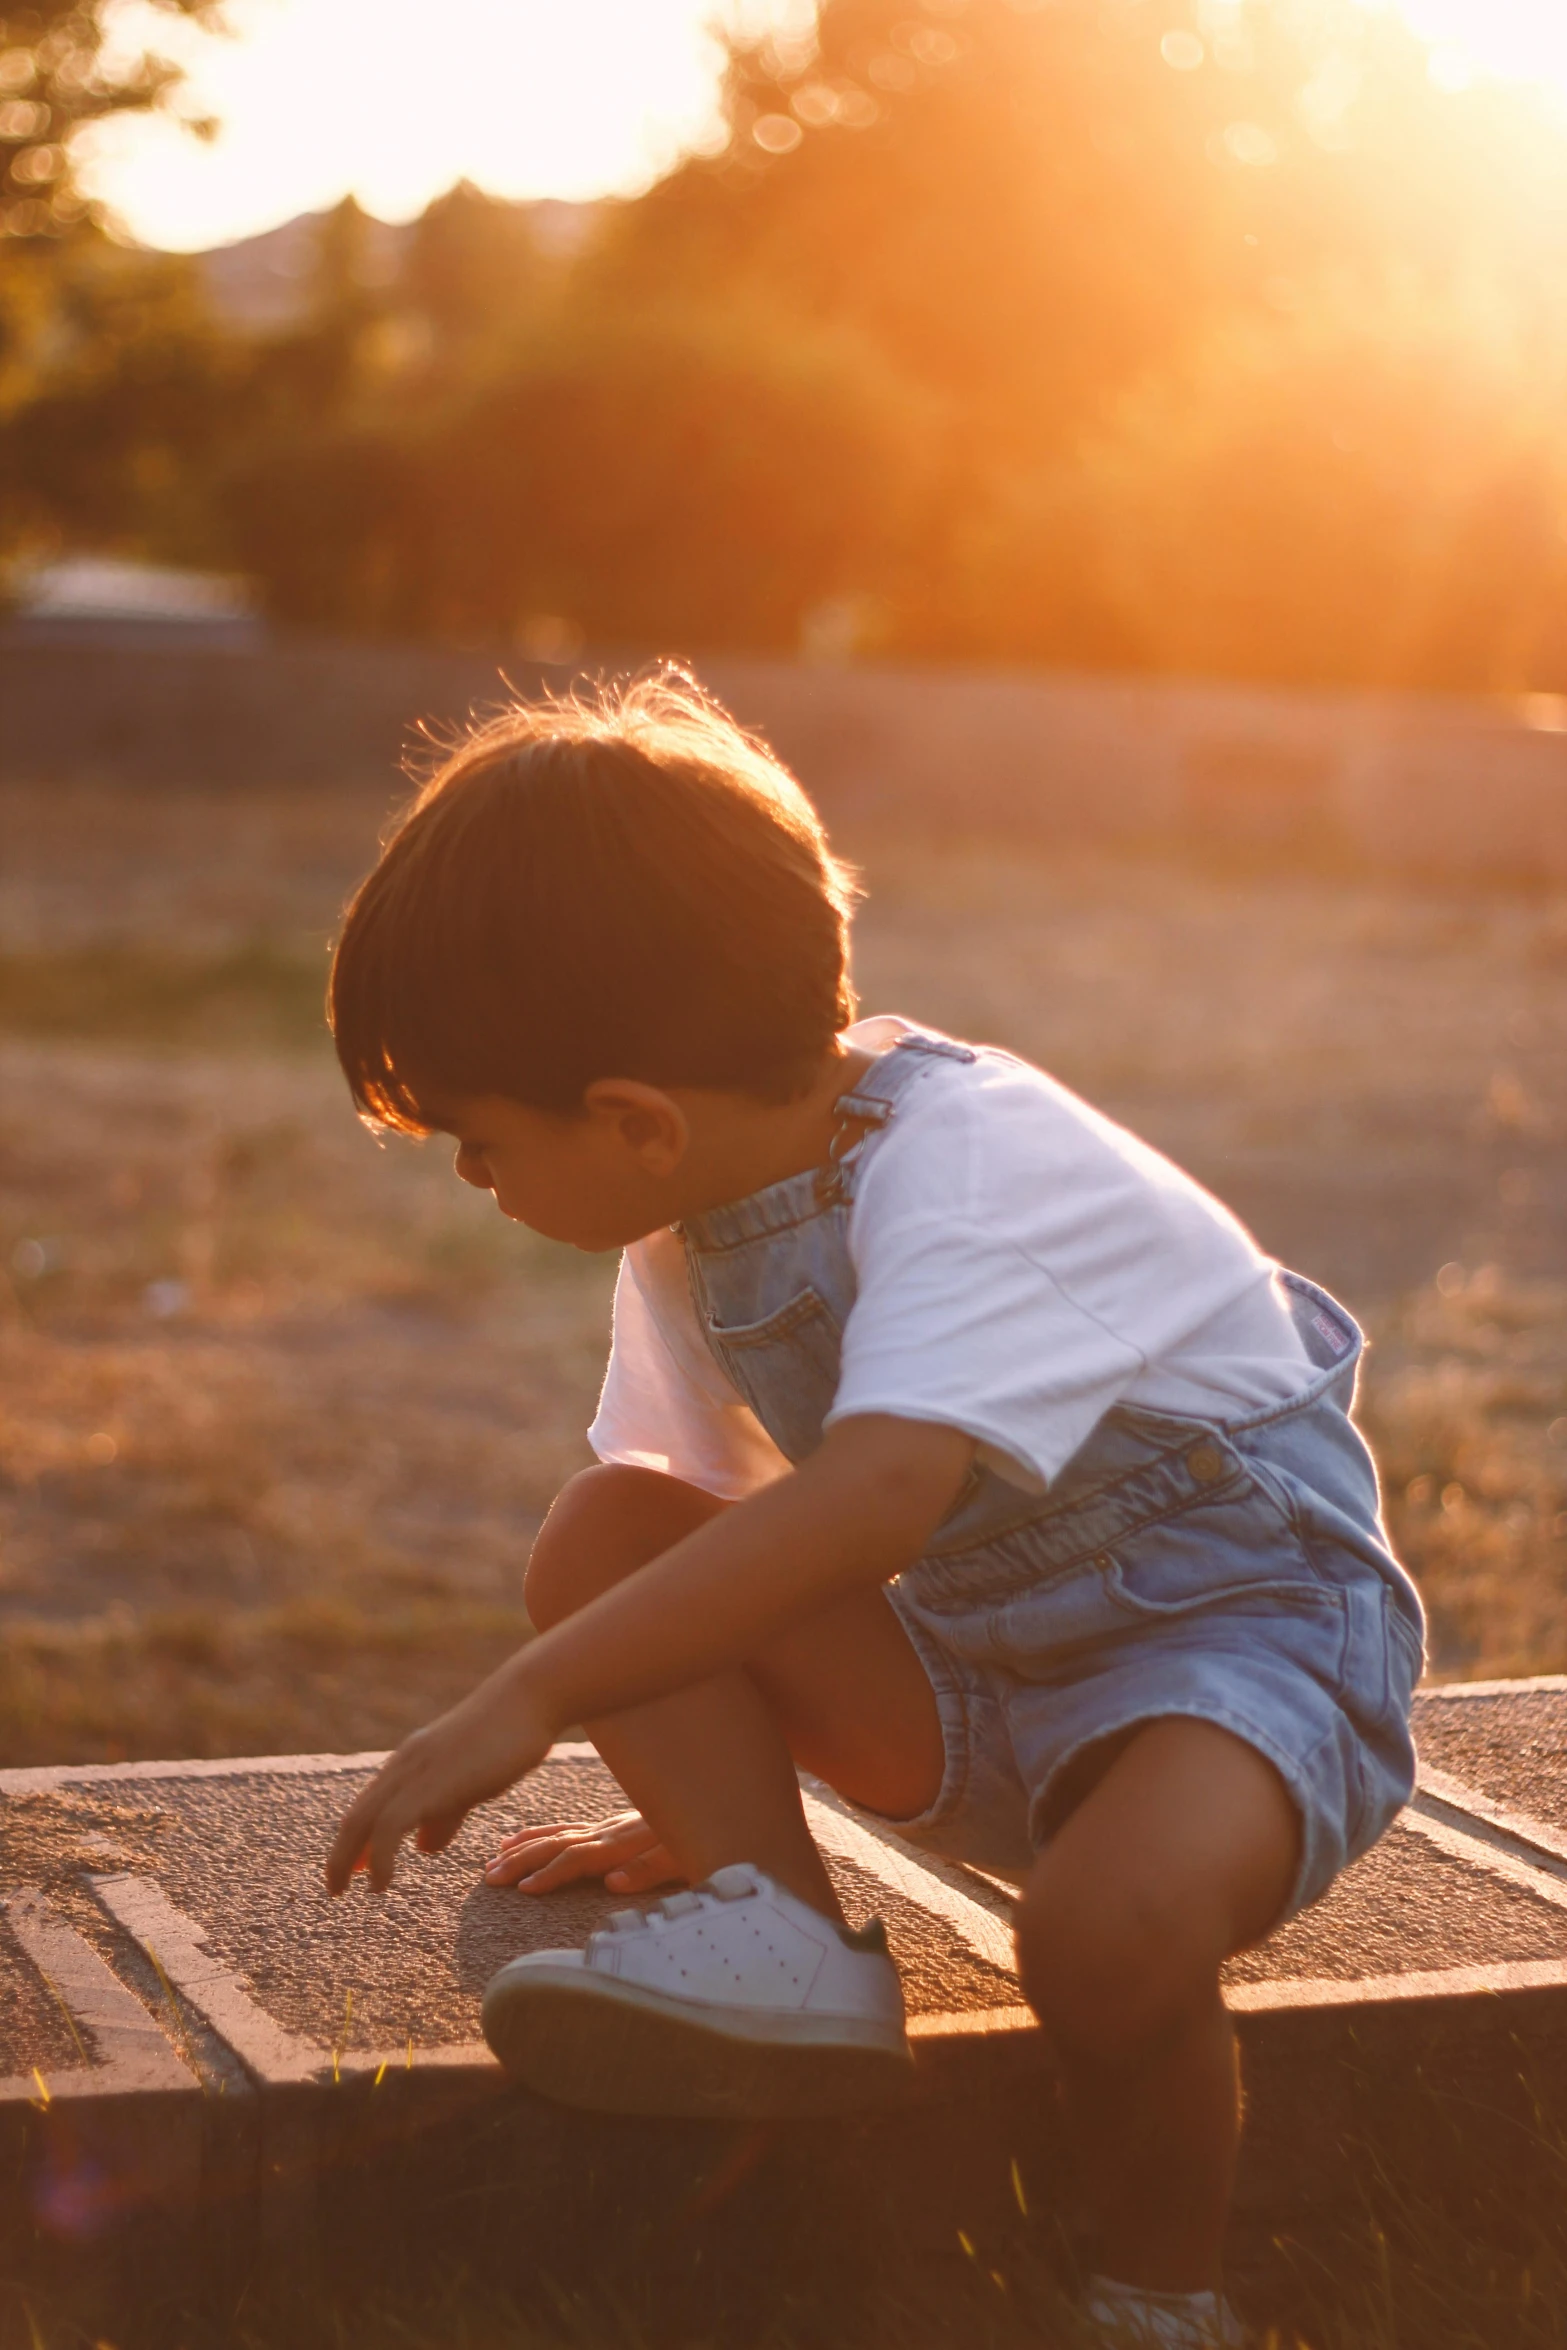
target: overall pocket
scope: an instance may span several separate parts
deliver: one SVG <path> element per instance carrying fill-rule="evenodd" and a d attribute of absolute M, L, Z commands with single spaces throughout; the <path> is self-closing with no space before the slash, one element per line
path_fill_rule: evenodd
<path fill-rule="evenodd" d="M 821 1442 L 824 1420 L 837 1393 L 841 1363 L 841 1330 L 828 1305 L 809 1285 L 779 1309 L 756 1323 L 726 1327 L 709 1315 L 706 1334 L 713 1353 L 785 1457 L 797 1465 Z"/>
<path fill-rule="evenodd" d="M 1407 1713 L 1409 1703 L 1424 1671 L 1426 1662 L 1425 1641 L 1422 1631 L 1412 1620 L 1391 1589 L 1384 1586 L 1383 1603 L 1390 1642 L 1403 1661 L 1403 1670 L 1395 1690 L 1395 1697 Z"/>
<path fill-rule="evenodd" d="M 1145 1527 L 1102 1559 L 1108 1600 L 1129 1621 L 1171 1621 L 1208 1613 L 1309 1616 L 1337 1623 L 1342 1641 L 1345 1610 L 1341 1589 L 1316 1571 L 1306 1550 L 1270 1498 L 1254 1487 L 1222 1503 L 1185 1511 Z"/>

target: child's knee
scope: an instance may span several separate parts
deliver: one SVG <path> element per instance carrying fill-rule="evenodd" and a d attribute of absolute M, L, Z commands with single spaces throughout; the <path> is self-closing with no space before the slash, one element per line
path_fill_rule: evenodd
<path fill-rule="evenodd" d="M 1155 1886 L 1084 1880 L 1076 1870 L 1053 1872 L 1048 1854 L 1038 1865 L 1017 1916 L 1020 1973 L 1027 1998 L 1061 2055 L 1106 2064 L 1132 2063 L 1154 2051 L 1196 2015 L 1210 2010 L 1218 1992 L 1218 1961 L 1181 1902 Z"/>
<path fill-rule="evenodd" d="M 650 1470 L 616 1464 L 597 1464 L 574 1475 L 560 1491 L 534 1544 L 524 1579 L 524 1598 L 531 1623 L 540 1631 L 557 1624 L 718 1513 L 726 1505 L 675 1478 Z"/>

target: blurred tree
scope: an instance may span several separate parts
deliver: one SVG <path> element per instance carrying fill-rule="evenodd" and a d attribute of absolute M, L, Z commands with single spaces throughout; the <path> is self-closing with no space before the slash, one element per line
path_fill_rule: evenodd
<path fill-rule="evenodd" d="M 597 268 L 605 296 L 732 286 L 795 316 L 850 318 L 899 364 L 955 402 L 954 421 L 973 439 L 995 432 L 1030 451 L 1066 417 L 1092 407 L 1100 387 L 1154 361 L 1226 287 L 1223 178 L 1203 165 L 1204 119 L 1193 119 L 1191 83 L 1163 66 L 1151 17 L 1125 0 L 1069 0 L 1026 14 L 992 0 L 912 12 L 903 0 L 827 0 L 815 52 L 770 41 L 737 51 L 730 78 L 731 145 L 718 160 L 693 159 L 618 217 Z"/>
<path fill-rule="evenodd" d="M 761 647 L 793 643 L 803 612 L 835 593 L 870 600 L 889 564 L 895 566 L 929 437 L 922 401 L 847 329 L 779 332 L 763 318 L 668 310 L 577 320 L 537 340 L 485 383 L 427 397 L 410 418 L 406 400 L 387 401 L 288 445 L 264 444 L 226 486 L 236 553 L 268 581 L 276 610 L 296 622 L 370 625 L 470 642 L 525 641 L 538 617 L 563 615 L 594 643 Z"/>
<path fill-rule="evenodd" d="M 0 245 L 0 322 L 33 370 L 0 356 L 0 532 L 53 529 L 245 564 L 289 621 L 497 643 L 557 640 L 693 652 L 716 646 L 1206 670 L 1264 678 L 1491 686 L 1567 684 L 1567 131 L 1519 90 L 1439 87 L 1420 44 L 1392 13 L 1345 0 L 826 0 L 815 17 L 732 50 L 724 152 L 690 159 L 639 200 L 602 207 L 598 234 L 571 260 L 541 246 L 529 214 L 460 185 L 428 209 L 388 278 L 384 237 L 349 201 L 323 222 L 307 313 L 254 344 L 217 334 L 172 262 L 94 261 L 50 314 L 9 299 Z"/>
<path fill-rule="evenodd" d="M 127 50 L 110 40 L 111 0 L 37 0 L 22 9 L 0 4 L 0 235 L 28 239 L 57 233 L 79 222 L 89 209 L 73 181 L 70 140 L 80 126 L 106 116 L 168 103 L 181 80 L 177 67 L 145 46 Z M 218 0 L 149 0 L 168 15 L 216 22 Z M 212 126 L 192 119 L 192 130 L 207 132 Z"/>
<path fill-rule="evenodd" d="M 0 556 L 45 549 L 78 534 L 99 543 L 137 537 L 156 511 L 163 536 L 201 535 L 199 467 L 214 371 L 233 373 L 220 364 L 190 264 L 176 257 L 135 253 L 108 241 L 74 179 L 72 139 L 82 127 L 110 115 L 172 103 L 181 79 L 176 66 L 128 40 L 128 20 L 105 0 L 40 0 L 22 9 L 0 2 Z M 151 0 L 168 18 L 218 22 L 215 0 Z"/>
<path fill-rule="evenodd" d="M 433 201 L 414 225 L 398 288 L 400 311 L 420 331 L 419 353 L 449 372 L 484 364 L 485 357 L 507 349 L 534 322 L 555 276 L 539 248 L 529 208 L 495 199 L 464 180 Z"/>
<path fill-rule="evenodd" d="M 595 264 L 601 300 L 740 288 L 779 316 L 852 321 L 887 360 L 940 403 L 944 497 L 925 506 L 931 536 L 898 601 L 896 639 L 913 652 L 1098 661 L 1157 658 L 1145 600 L 1112 591 L 1083 451 L 1132 390 L 1175 379 L 1234 322 L 1252 321 L 1260 347 L 1287 346 L 1290 312 L 1329 279 L 1372 311 L 1393 280 L 1440 305 L 1477 274 L 1519 312 L 1562 314 L 1567 279 L 1567 144 L 1557 123 L 1513 93 L 1438 89 L 1422 46 L 1396 19 L 1348 0 L 1197 0 L 1160 9 L 1128 0 L 826 0 L 816 42 L 765 40 L 736 51 L 728 90 L 733 139 L 717 160 L 692 159 L 618 218 Z M 1254 611 L 1248 662 L 1289 669 L 1298 655 L 1259 638 Z M 1150 494 L 1157 495 L 1158 452 L 1145 448 Z"/>
<path fill-rule="evenodd" d="M 136 252 L 87 231 L 46 249 L 24 248 L 8 269 L 0 246 L 0 556 L 25 557 L 71 544 L 140 550 L 176 560 L 210 560 L 222 553 L 211 497 L 213 466 L 248 392 L 251 362 L 218 333 L 205 307 L 197 274 L 185 257 Z"/>
<path fill-rule="evenodd" d="M 242 433 L 269 429 L 285 444 L 292 433 L 317 431 L 357 408 L 368 380 L 377 375 L 376 349 L 393 297 L 393 290 L 371 256 L 372 222 L 350 194 L 317 220 L 303 315 L 296 326 L 266 338 L 254 354 L 248 400 L 237 421 Z"/>
<path fill-rule="evenodd" d="M 1184 370 L 1130 395 L 1088 455 L 1080 494 L 1096 519 L 1103 593 L 1145 660 L 1162 669 L 1254 676 L 1300 684 L 1352 684 L 1510 692 L 1567 682 L 1567 320 L 1521 329 L 1491 289 L 1440 302 L 1405 283 L 1372 300 L 1332 285 L 1316 289 L 1286 316 L 1224 327 Z"/>

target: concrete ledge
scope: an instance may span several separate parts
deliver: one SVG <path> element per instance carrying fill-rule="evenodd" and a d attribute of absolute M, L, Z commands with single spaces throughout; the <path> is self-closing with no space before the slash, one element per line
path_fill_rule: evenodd
<path fill-rule="evenodd" d="M 851 1916 L 882 1913 L 905 1976 L 916 2061 L 908 2094 L 888 2108 L 835 2122 L 736 2129 L 574 2115 L 510 2088 L 477 2034 L 477 2000 L 487 1973 L 515 1949 L 577 1942 L 614 1898 L 581 1888 L 537 1903 L 483 1886 L 477 1858 L 516 1807 L 493 1808 L 440 1860 L 405 1863 L 393 1895 L 326 1900 L 318 1857 L 349 1784 L 380 1758 L 355 1754 L 0 1773 L 0 1852 L 7 1811 L 25 1832 L 34 1878 L 3 1895 L 0 1952 L 16 1990 L 0 2010 L 0 2168 L 14 2186 L 0 2242 L 14 2269 L 75 2274 L 88 2239 L 102 2292 L 128 2292 L 149 2261 L 187 2257 L 192 2228 L 236 2259 L 342 2257 L 344 2244 L 372 2243 L 388 2209 L 439 2206 L 454 2243 L 547 2242 L 566 2266 L 629 2200 L 706 2196 L 715 2164 L 750 2164 L 805 2228 L 841 2225 L 826 2197 L 858 2199 L 876 2241 L 1002 2227 L 1025 2175 L 1036 2201 L 1070 2204 L 1071 2158 L 1055 2136 L 1047 2054 L 1012 1973 L 1008 1896 L 987 1877 L 927 1858 L 818 1787 L 806 1788 L 812 1826 Z M 1476 2161 L 1517 2160 L 1540 2107 L 1567 2115 L 1567 1827 L 1509 1802 L 1494 1709 L 1523 1707 L 1567 1738 L 1567 1681 L 1431 1693 L 1420 1712 L 1443 1743 L 1403 1821 L 1321 1904 L 1234 1965 L 1228 1994 L 1244 2046 L 1249 2104 L 1240 2225 L 1286 2204 L 1298 2217 L 1342 2192 L 1350 2144 L 1378 2144 L 1413 2177 L 1450 2139 L 1421 2118 L 1435 2096 L 1462 2113 Z M 620 1798 L 590 1747 L 565 1746 L 516 1797 L 527 1817 L 596 1816 Z M 81 1865 L 111 1833 L 121 1865 Z M 24 2036 L 48 2031 L 51 2057 L 35 2065 Z"/>

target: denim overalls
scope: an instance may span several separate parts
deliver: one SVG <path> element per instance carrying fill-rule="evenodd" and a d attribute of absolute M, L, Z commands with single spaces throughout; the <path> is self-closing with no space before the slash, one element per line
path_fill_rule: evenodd
<path fill-rule="evenodd" d="M 1381 1528 L 1375 1467 L 1349 1416 L 1363 1337 L 1346 1312 L 1307 1280 L 1281 1276 L 1314 1373 L 1290 1402 L 1237 1420 L 1186 1420 L 1127 1406 L 1111 1409 L 1043 1496 L 1029 1494 L 978 1463 L 926 1552 L 888 1591 L 934 1686 L 947 1762 L 935 1804 L 899 1832 L 943 1854 L 1017 1878 L 1075 1800 L 1097 1744 L 1156 1716 L 1193 1716 L 1219 1724 L 1261 1751 L 1279 1770 L 1301 1813 L 1303 1857 L 1291 1907 L 1311 1902 L 1382 1833 L 1411 1792 L 1415 1767 L 1408 1715 L 1423 1656 L 1421 1607 Z M 841 1334 L 857 1293 L 848 1244 L 849 1214 L 863 1165 L 900 1103 L 943 1059 L 974 1063 L 981 1051 L 916 1030 L 883 1054 L 839 1106 L 868 1131 L 838 1162 L 689 1219 L 682 1228 L 696 1313 L 716 1359 L 786 1457 L 797 1463 L 817 1446 L 838 1385 Z"/>

